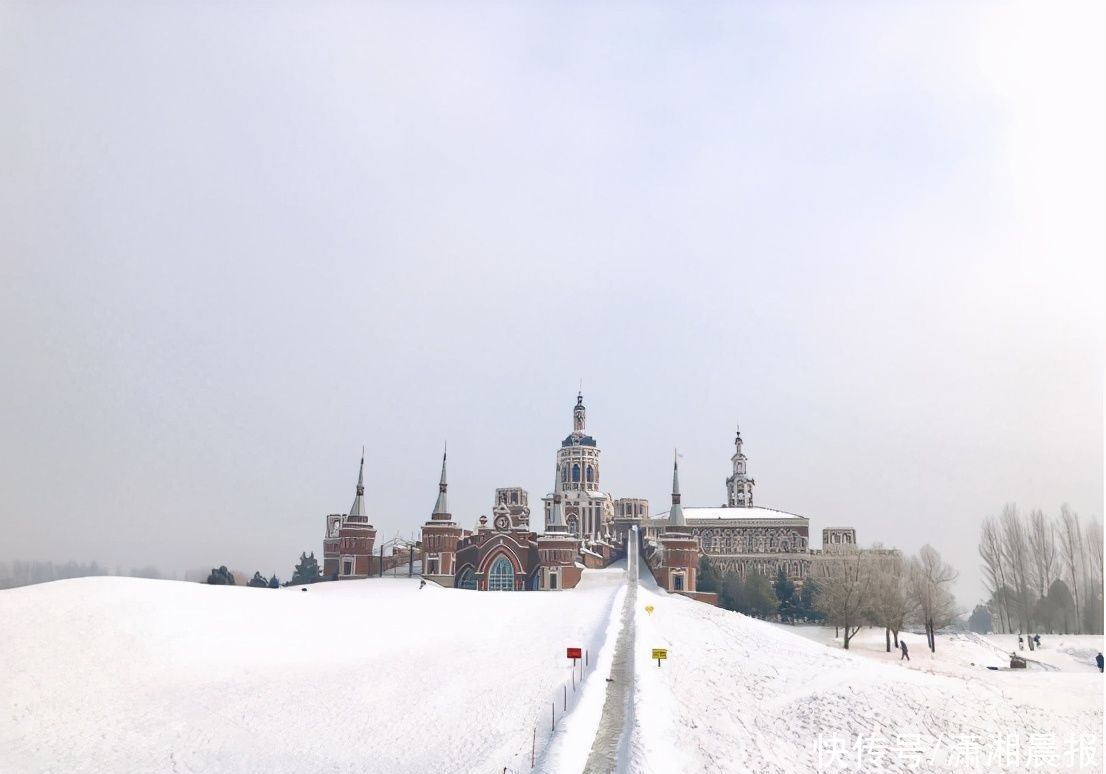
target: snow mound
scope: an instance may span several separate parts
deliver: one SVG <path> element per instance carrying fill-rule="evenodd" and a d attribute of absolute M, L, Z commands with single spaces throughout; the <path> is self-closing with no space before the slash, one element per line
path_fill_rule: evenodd
<path fill-rule="evenodd" d="M 578 589 L 561 593 L 483 593 L 418 586 L 418 579 L 372 579 L 272 590 L 122 578 L 83 578 L 0 592 L 0 653 L 4 654 L 4 679 L 0 683 L 0 772 L 135 772 L 446 772 L 528 770 L 535 727 L 547 725 L 550 697 L 569 678 L 566 646 L 590 647 L 595 654 L 605 636 L 610 610 L 626 574 L 620 569 L 586 571 Z"/>
<path fill-rule="evenodd" d="M 1099 674 L 1056 671 L 993 671 L 966 661 L 943 637 L 933 658 L 925 649 L 924 638 L 908 636 L 913 661 L 900 663 L 898 653 L 854 653 L 832 648 L 772 625 L 662 591 L 645 579 L 638 598 L 638 679 L 633 771 L 669 772 L 767 772 L 885 770 L 950 771 L 1025 769 L 1029 748 L 1035 743 L 1047 770 L 1095 770 L 1102 759 L 1103 687 Z M 1002 652 L 1003 643 L 988 644 L 965 640 L 976 657 Z M 1068 755 L 1070 744 L 1089 746 L 1096 765 L 1088 769 L 1078 750 Z M 668 648 L 668 659 L 659 667 L 650 657 L 652 648 Z M 1018 755 L 995 749 L 1012 737 L 1017 737 Z M 872 632 L 859 641 L 878 635 L 879 648 L 883 648 L 883 631 Z M 651 616 L 643 608 L 650 603 L 655 609 Z"/>

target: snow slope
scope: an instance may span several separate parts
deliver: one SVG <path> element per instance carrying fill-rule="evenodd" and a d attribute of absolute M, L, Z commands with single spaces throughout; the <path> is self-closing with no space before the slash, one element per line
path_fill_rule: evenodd
<path fill-rule="evenodd" d="M 637 702 L 632 759 L 625 763 L 627 772 L 836 771 L 875 770 L 956 771 L 1025 770 L 1031 748 L 1044 757 L 1029 769 L 1098 771 L 1102 758 L 1103 684 L 1098 672 L 990 671 L 981 666 L 959 665 L 960 656 L 951 655 L 937 669 L 928 657 L 900 664 L 897 654 L 855 654 L 821 644 L 769 624 L 663 592 L 645 574 L 637 599 Z M 659 668 L 649 657 L 651 647 L 669 648 L 669 659 Z M 1089 743 L 1095 764 L 1088 768 L 1085 753 Z M 1080 746 L 1067 759 L 1069 739 Z M 923 651 L 925 641 L 917 637 L 913 649 Z M 656 609 L 651 617 L 643 609 L 650 603 Z"/>
<path fill-rule="evenodd" d="M 0 772 L 297 772 L 416 772 L 527 771 L 536 727 L 539 752 L 549 723 L 550 699 L 570 676 L 564 649 L 572 644 L 599 652 L 625 572 L 619 568 L 586 572 L 579 588 L 565 593 L 482 593 L 418 586 L 418 580 L 384 578 L 272 590 L 121 578 L 74 579 L 0 592 Z"/>

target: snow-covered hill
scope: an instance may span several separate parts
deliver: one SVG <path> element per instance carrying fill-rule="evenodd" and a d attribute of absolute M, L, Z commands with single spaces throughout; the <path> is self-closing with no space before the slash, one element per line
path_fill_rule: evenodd
<path fill-rule="evenodd" d="M 918 771 L 1022 771 L 1026 769 L 1099 771 L 1102 760 L 1103 682 L 1098 669 L 991 671 L 944 637 L 934 658 L 924 648 L 924 638 L 913 638 L 912 662 L 899 662 L 899 654 L 876 653 L 875 640 L 882 646 L 882 630 L 861 637 L 859 654 L 828 646 L 770 624 L 664 593 L 646 576 L 639 591 L 637 709 L 633 772 L 710 771 Z M 649 657 L 651 648 L 669 648 L 668 660 L 659 668 Z M 966 641 L 972 655 L 993 654 L 994 648 Z M 1098 638 L 1082 638 L 1082 649 L 1090 647 Z"/>
<path fill-rule="evenodd" d="M 625 574 L 621 568 L 587 572 L 579 589 L 560 593 L 482 593 L 443 589 L 404 579 L 377 579 L 274 590 L 114 578 L 80 579 L 0 592 L 0 772 L 26 772 L 290 772 L 527 772 L 534 744 L 540 771 L 579 770 L 603 717 L 614 643 L 619 635 Z M 1011 643 L 999 638 L 943 637 L 934 656 L 914 637 L 911 663 L 882 651 L 882 632 L 863 631 L 850 653 L 816 639 L 826 634 L 775 626 L 660 591 L 643 569 L 633 606 L 633 687 L 619 746 L 619 769 L 627 772 L 857 771 L 857 742 L 863 766 L 872 771 L 1098 770 L 1102 761 L 1103 678 L 1088 662 L 1103 638 L 1046 638 L 1038 669 L 993 672 Z M 594 668 L 544 757 L 551 699 L 569 678 L 565 646 L 589 648 Z M 669 649 L 661 668 L 650 657 L 652 647 Z"/>
<path fill-rule="evenodd" d="M 570 676 L 565 646 L 599 647 L 624 574 L 623 570 L 588 571 L 579 589 L 564 593 L 479 593 L 418 586 L 418 580 L 384 578 L 273 590 L 119 578 L 75 579 L 0 592 L 0 772 L 89 772 L 95 774 L 138 772 L 462 772 L 528 768 L 534 728 L 546 729 L 550 698 Z"/>

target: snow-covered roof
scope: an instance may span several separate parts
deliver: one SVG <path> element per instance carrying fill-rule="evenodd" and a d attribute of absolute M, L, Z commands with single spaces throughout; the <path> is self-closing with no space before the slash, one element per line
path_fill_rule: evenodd
<path fill-rule="evenodd" d="M 766 519 L 804 519 L 808 517 L 774 509 L 759 507 L 683 507 L 684 518 L 689 522 L 696 520 L 743 520 Z M 655 516 L 652 521 L 656 522 L 668 520 L 668 511 Z"/>

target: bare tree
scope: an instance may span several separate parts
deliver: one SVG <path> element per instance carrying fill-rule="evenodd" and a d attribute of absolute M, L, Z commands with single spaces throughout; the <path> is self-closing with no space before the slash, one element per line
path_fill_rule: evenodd
<path fill-rule="evenodd" d="M 827 620 L 843 628 L 844 648 L 848 649 L 851 640 L 863 623 L 863 619 L 868 603 L 873 574 L 872 569 L 872 553 L 858 548 L 841 546 L 822 553 L 814 565 L 814 579 L 817 587 L 816 604 Z"/>
<path fill-rule="evenodd" d="M 1082 632 L 1082 619 L 1081 592 L 1083 588 L 1084 568 L 1083 554 L 1084 556 L 1083 537 L 1078 515 L 1066 504 L 1062 504 L 1058 532 L 1061 561 L 1068 578 L 1076 610 L 1076 632 Z"/>
<path fill-rule="evenodd" d="M 1058 562 L 1055 533 L 1052 523 L 1039 508 L 1031 512 L 1029 519 L 1028 537 L 1037 595 L 1039 599 L 1045 598 L 1052 583 L 1058 576 Z"/>
<path fill-rule="evenodd" d="M 992 597 L 998 603 L 996 612 L 999 616 L 1000 626 L 1004 631 L 1010 631 L 1010 616 L 1008 600 L 1006 570 L 1003 557 L 1001 528 L 993 517 L 988 517 L 983 523 L 978 551 L 983 562 L 985 584 Z"/>
<path fill-rule="evenodd" d="M 1020 631 L 1028 634 L 1031 628 L 1033 604 L 1031 597 L 1031 583 L 1032 565 L 1029 548 L 1028 529 L 1025 520 L 1013 504 L 1008 504 L 1004 509 L 1001 518 L 1003 559 L 1010 578 L 1015 599 Z M 1032 638 L 1029 649 L 1033 649 Z"/>
<path fill-rule="evenodd" d="M 1084 554 L 1086 564 L 1084 592 L 1084 629 L 1091 633 L 1103 633 L 1103 524 L 1098 519 L 1092 518 L 1087 526 L 1083 543 L 1085 548 Z"/>
<path fill-rule="evenodd" d="M 869 616 L 874 623 L 885 628 L 885 644 L 887 652 L 891 651 L 892 635 L 894 639 L 894 647 L 899 648 L 898 636 L 916 608 L 916 599 L 910 591 L 906 560 L 898 550 L 884 550 L 877 546 L 873 546 L 873 577 L 871 599 L 868 609 Z"/>
<path fill-rule="evenodd" d="M 958 613 L 950 587 L 958 576 L 957 571 L 941 558 L 938 552 L 929 545 L 924 545 L 917 556 L 911 560 L 909 576 L 912 590 L 918 604 L 919 615 L 925 627 L 930 652 L 935 652 L 935 633 L 937 629 L 952 623 Z"/>

